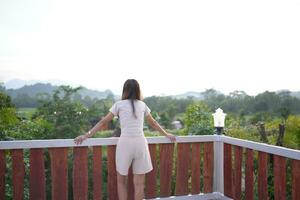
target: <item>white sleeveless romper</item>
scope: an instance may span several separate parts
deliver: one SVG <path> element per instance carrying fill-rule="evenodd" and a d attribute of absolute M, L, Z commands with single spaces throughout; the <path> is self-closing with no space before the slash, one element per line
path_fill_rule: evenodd
<path fill-rule="evenodd" d="M 134 101 L 136 118 L 133 114 L 130 100 L 122 100 L 117 102 L 110 108 L 110 112 L 114 115 L 119 117 L 120 124 L 121 128 L 121 135 L 118 141 L 116 149 L 116 170 L 122 175 L 128 175 L 128 171 L 132 163 L 133 174 L 144 174 L 150 172 L 153 168 L 149 151 L 148 147 L 148 143 L 144 135 L 143 129 L 144 123 L 144 117 L 150 113 L 150 109 L 148 107 L 143 101 L 137 100 Z"/>

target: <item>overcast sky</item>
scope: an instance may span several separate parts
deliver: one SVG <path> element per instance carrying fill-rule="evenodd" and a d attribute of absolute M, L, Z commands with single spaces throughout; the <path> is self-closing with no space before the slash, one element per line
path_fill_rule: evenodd
<path fill-rule="evenodd" d="M 188 91 L 203 91 L 209 88 L 214 88 L 225 93 L 236 90 L 243 90 L 250 94 L 254 94 L 267 90 L 289 89 L 293 91 L 300 90 L 299 70 L 300 66 L 300 2 L 287 0 L 253 0 L 249 1 L 237 0 L 183 0 L 179 1 L 153 0 L 149 1 L 141 0 L 134 1 L 128 0 L 94 0 L 69 1 L 63 0 L 0 0 L 0 81 L 5 81 L 16 78 L 28 80 L 36 79 L 40 80 L 57 79 L 68 82 L 81 84 L 89 88 L 101 90 L 110 89 L 116 93 L 120 93 L 124 81 L 129 78 L 134 78 L 138 80 L 145 96 L 156 94 L 176 94 Z"/>

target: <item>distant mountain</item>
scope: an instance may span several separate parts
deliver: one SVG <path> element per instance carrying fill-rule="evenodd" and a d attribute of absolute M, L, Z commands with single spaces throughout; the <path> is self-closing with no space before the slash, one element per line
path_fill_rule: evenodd
<path fill-rule="evenodd" d="M 53 86 L 49 83 L 46 84 L 42 83 L 37 83 L 33 85 L 26 85 L 20 88 L 16 89 L 7 89 L 6 91 L 8 95 L 12 97 L 12 99 L 13 99 L 19 95 L 21 94 L 25 94 L 31 97 L 35 97 L 38 93 L 47 93 L 51 94 L 54 90 L 58 88 L 58 86 Z"/>
<path fill-rule="evenodd" d="M 36 81 L 27 81 L 19 79 L 12 79 L 14 80 L 10 80 L 4 83 L 5 88 L 8 89 L 15 89 L 23 87 L 25 85 L 31 85 L 36 83 Z"/>
<path fill-rule="evenodd" d="M 24 86 L 29 85 L 33 85 L 37 83 L 49 83 L 56 86 L 61 85 L 71 85 L 66 82 L 61 81 L 59 80 L 53 79 L 44 81 L 42 80 L 25 80 L 17 79 L 13 79 L 4 83 L 5 88 L 8 89 L 18 89 Z"/>
<path fill-rule="evenodd" d="M 285 89 L 281 90 L 276 91 L 277 94 L 284 93 L 289 93 L 290 96 L 295 97 L 299 99 L 300 99 L 300 91 L 292 91 Z"/>
<path fill-rule="evenodd" d="M 300 99 L 300 91 L 296 92 L 291 92 L 291 96 L 293 96 Z"/>
<path fill-rule="evenodd" d="M 110 95 L 114 96 L 116 99 L 116 97 L 111 90 L 106 90 L 102 92 L 96 90 L 92 90 L 85 88 L 84 88 L 80 90 L 79 91 L 78 93 L 83 97 L 88 96 L 92 98 L 96 98 L 101 99 L 105 98 Z"/>
<path fill-rule="evenodd" d="M 200 100 L 203 100 L 204 98 L 203 92 L 195 92 L 192 91 L 188 92 L 182 94 L 174 95 L 170 96 L 177 99 L 184 99 L 189 97 L 193 97 Z M 281 92 L 286 91 L 290 92 L 290 96 L 293 96 L 300 99 L 300 91 L 296 91 L 294 92 L 287 90 L 280 90 L 276 91 L 276 93 L 280 93 Z M 222 93 L 218 91 L 217 90 L 218 94 L 222 94 Z"/>
<path fill-rule="evenodd" d="M 30 85 L 26 85 L 20 88 L 16 89 L 8 89 L 6 90 L 7 94 L 11 96 L 12 98 L 13 99 L 19 95 L 25 94 L 31 97 L 35 97 L 38 93 L 47 93 L 52 94 L 58 87 L 59 86 L 54 86 L 49 83 L 35 83 L 37 84 Z M 96 98 L 101 99 L 105 98 L 109 95 L 114 95 L 110 90 L 106 90 L 102 92 L 95 90 L 91 90 L 83 87 L 83 89 L 78 91 L 78 92 L 83 98 L 87 96 L 88 96 L 91 98 Z"/>
<path fill-rule="evenodd" d="M 189 92 L 184 93 L 182 94 L 174 95 L 171 97 L 178 99 L 184 99 L 189 97 L 193 97 L 197 99 L 202 100 L 204 98 L 202 94 L 202 92 L 195 92 L 191 91 Z"/>
<path fill-rule="evenodd" d="M 51 93 L 60 85 L 70 85 L 74 87 L 78 86 L 78 84 L 64 82 L 64 81 L 54 79 L 45 81 L 41 80 L 29 80 L 13 79 L 4 83 L 4 85 L 6 89 L 8 94 L 14 98 L 15 97 L 19 94 L 27 94 L 32 97 L 39 93 Z M 80 93 L 82 97 L 88 96 L 92 98 L 100 98 L 98 99 L 106 98 L 108 94 L 109 95 L 114 95 L 115 99 L 120 99 L 120 96 L 117 96 L 113 94 L 110 90 L 106 90 L 102 92 L 85 88 L 84 88 L 78 92 Z M 182 99 L 190 97 L 193 97 L 200 100 L 204 99 L 203 92 L 198 92 L 190 91 L 182 94 L 172 95 L 171 97 L 178 99 Z M 290 91 L 290 95 L 300 99 L 300 91 Z M 279 90 L 275 92 L 278 92 L 287 91 L 289 90 Z"/>

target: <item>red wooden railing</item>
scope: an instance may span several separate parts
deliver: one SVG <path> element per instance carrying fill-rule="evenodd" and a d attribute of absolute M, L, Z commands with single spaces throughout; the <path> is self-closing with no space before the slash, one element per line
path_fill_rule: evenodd
<path fill-rule="evenodd" d="M 300 151 L 237 139 L 224 136 L 212 135 L 208 136 L 186 136 L 178 137 L 178 144 L 170 143 L 166 138 L 158 137 L 147 138 L 152 161 L 154 169 L 146 175 L 145 190 L 145 199 L 160 197 L 180 196 L 180 199 L 187 199 L 191 197 L 195 199 L 195 195 L 207 199 L 255 199 L 257 194 L 258 199 L 270 199 L 271 195 L 275 199 L 285 199 L 290 196 L 293 200 L 300 200 Z M 46 199 L 46 183 L 51 184 L 51 199 L 56 200 L 65 200 L 70 198 L 68 185 L 69 173 L 72 177 L 73 198 L 82 200 L 88 199 L 91 192 L 94 200 L 104 199 L 103 193 L 107 193 L 107 198 L 111 200 L 118 199 L 117 190 L 117 180 L 115 166 L 115 151 L 118 138 L 99 138 L 95 139 L 89 139 L 77 147 L 71 139 L 61 140 L 0 141 L 0 200 L 3 200 L 9 191 L 5 191 L 5 177 L 10 176 L 12 181 L 11 185 L 12 189 L 10 196 L 15 200 L 22 199 L 27 195 L 31 199 Z M 128 180 L 128 200 L 134 199 L 133 175 L 130 169 Z M 268 177 L 270 173 L 274 176 L 274 193 L 270 194 L 268 190 L 269 184 Z M 102 182 L 103 170 L 107 157 L 107 183 Z M 46 149 L 50 157 L 50 170 L 45 163 Z M 29 149 L 29 165 L 25 164 L 26 157 L 25 150 Z M 50 180 L 46 180 L 45 171 L 51 170 Z M 288 175 L 292 177 L 290 184 L 291 189 L 287 189 Z M 72 171 L 67 167 L 72 154 Z M 30 187 L 24 190 L 26 176 Z M 92 176 L 92 188 L 88 188 L 90 184 L 88 176 Z M 273 171 L 269 172 L 269 165 L 273 164 Z M 6 168 L 11 161 L 11 171 Z M 93 164 L 89 175 L 89 163 Z M 106 191 L 102 190 L 104 184 L 107 184 Z M 30 193 L 25 195 L 24 191 Z M 89 157 L 89 153 L 93 154 Z"/>
<path fill-rule="evenodd" d="M 300 151 L 291 150 L 284 148 L 272 146 L 272 150 L 269 145 L 262 144 L 251 142 L 247 142 L 249 148 L 242 148 L 243 144 L 239 143 L 242 140 L 226 137 L 226 141 L 233 144 L 224 143 L 224 192 L 225 196 L 235 199 L 242 199 L 242 195 L 244 192 L 244 199 L 249 200 L 255 199 L 255 182 L 254 177 L 257 177 L 257 195 L 259 200 L 276 199 L 285 200 L 288 196 L 294 200 L 300 200 Z M 268 177 L 273 177 L 274 192 L 269 194 L 268 187 Z M 288 194 L 287 187 L 287 173 L 291 173 L 291 189 Z M 288 170 L 287 165 L 287 160 L 290 160 L 291 164 L 291 171 Z M 273 171 L 268 171 L 268 165 L 272 165 Z M 242 189 L 242 179 L 245 183 Z M 242 172 L 244 171 L 245 175 L 246 176 L 242 177 Z M 253 164 L 257 163 L 256 168 Z M 253 146 L 255 150 L 251 149 Z M 276 155 L 277 153 L 282 155 Z M 243 163 L 243 158 L 244 160 L 244 166 Z"/>
<path fill-rule="evenodd" d="M 93 199 L 98 200 L 103 199 L 102 182 L 102 177 L 103 147 L 107 148 L 107 168 L 108 172 L 107 185 L 107 191 L 108 199 L 114 200 L 118 199 L 117 190 L 117 179 L 115 167 L 115 145 L 100 145 L 95 146 L 91 145 L 77 147 L 69 145 L 71 140 L 67 140 L 69 143 L 63 147 L 63 144 L 52 147 L 38 148 L 29 148 L 30 156 L 30 162 L 29 166 L 24 165 L 23 149 L 14 149 L 15 144 L 10 148 L 0 149 L 0 200 L 5 199 L 5 175 L 12 176 L 13 200 L 24 199 L 24 187 L 25 167 L 29 168 L 29 195 L 30 199 L 46 199 L 46 182 L 44 158 L 44 149 L 48 148 L 51 164 L 51 196 L 53 200 L 68 200 L 68 153 L 73 152 L 73 165 L 72 176 L 73 198 L 79 200 L 88 199 L 88 190 L 93 190 Z M 213 183 L 213 142 L 192 142 L 192 140 L 180 142 L 177 144 L 171 143 L 167 140 L 163 138 L 158 138 L 158 143 L 149 143 L 149 148 L 154 169 L 150 173 L 146 174 L 145 193 L 146 199 L 161 197 L 179 196 L 183 195 L 205 193 L 212 193 Z M 88 151 L 92 149 L 92 164 L 93 188 L 88 188 Z M 130 169 L 128 181 L 128 200 L 133 199 L 134 190 L 133 183 L 133 176 Z M 7 174 L 6 165 L 6 161 L 9 156 L 8 152 L 11 152 L 12 164 L 12 174 Z M 172 188 L 172 178 L 175 177 L 175 188 Z M 14 140 L 10 142 L 0 142 L 0 144 L 13 144 Z M 203 181 L 203 188 L 200 187 L 200 181 Z M 55 144 L 55 140 L 51 140 L 50 144 Z M 203 167 L 203 174 L 201 174 L 201 164 Z M 116 143 L 116 137 L 113 141 L 112 143 Z M 38 140 L 33 143 L 38 145 Z M 196 159 L 191 160 L 192 157 Z"/>

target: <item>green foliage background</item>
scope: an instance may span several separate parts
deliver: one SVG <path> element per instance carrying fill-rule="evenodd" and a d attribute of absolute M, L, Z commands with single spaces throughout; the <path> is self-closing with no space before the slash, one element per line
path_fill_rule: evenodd
<path fill-rule="evenodd" d="M 206 135 L 214 133 L 213 121 L 212 114 L 216 108 L 221 107 L 227 114 L 225 125 L 225 134 L 233 137 L 260 142 L 261 142 L 258 126 L 259 123 L 264 123 L 269 144 L 275 144 L 278 136 L 278 128 L 279 124 L 285 124 L 285 133 L 283 143 L 285 147 L 300 149 L 300 100 L 295 97 L 291 96 L 289 92 L 284 91 L 277 93 L 267 91 L 256 96 L 250 96 L 241 91 L 235 91 L 227 95 L 222 94 L 212 89 L 210 89 L 202 93 L 202 99 L 198 99 L 193 97 L 189 97 L 182 99 L 177 99 L 170 97 L 148 97 L 144 100 L 151 109 L 153 117 L 164 127 L 170 132 L 177 135 L 188 135 L 192 134 L 201 135 Z M 74 138 L 78 135 L 82 134 L 93 126 L 107 113 L 109 109 L 116 100 L 113 95 L 109 95 L 102 99 L 78 96 L 81 87 L 75 88 L 68 86 L 60 86 L 51 94 L 41 94 L 35 98 L 37 107 L 33 108 L 18 108 L 13 104 L 10 96 L 6 94 L 6 90 L 0 87 L 0 140 L 14 140 L 23 139 L 27 140 L 40 139 Z M 11 160 L 10 151 L 6 151 L 7 164 L 6 183 L 6 199 L 12 199 Z M 45 159 L 47 187 L 47 199 L 51 197 L 50 178 L 50 159 L 47 149 L 45 149 Z M 24 161 L 26 166 L 25 189 L 24 187 L 25 199 L 28 199 L 28 188 L 29 150 L 24 150 Z M 119 126 L 115 118 L 109 126 L 110 130 L 99 132 L 93 137 L 111 137 L 114 129 Z M 106 147 L 103 147 L 103 190 L 106 191 L 107 175 L 107 168 Z M 68 168 L 69 166 L 69 197 L 72 198 L 72 163 L 73 159 L 72 151 L 69 151 Z M 171 123 L 174 119 L 183 122 L 184 128 L 179 130 L 172 129 Z M 145 136 L 158 136 L 160 135 L 145 124 Z M 91 148 L 89 154 L 89 188 L 92 189 L 91 178 L 91 172 L 92 168 L 91 157 Z M 272 166 L 270 166 L 269 173 L 269 191 L 271 195 L 273 190 L 272 183 L 273 179 L 272 174 Z M 288 173 L 287 180 L 288 190 L 290 190 L 290 164 L 288 159 L 287 169 Z M 172 188 L 174 193 L 174 180 L 172 180 Z M 254 163 L 257 168 L 257 155 Z M 89 190 L 89 199 L 93 194 Z M 108 195 L 104 192 L 104 200 Z M 175 166 L 176 156 L 174 156 L 174 167 Z M 175 167 L 172 172 L 175 176 Z"/>

